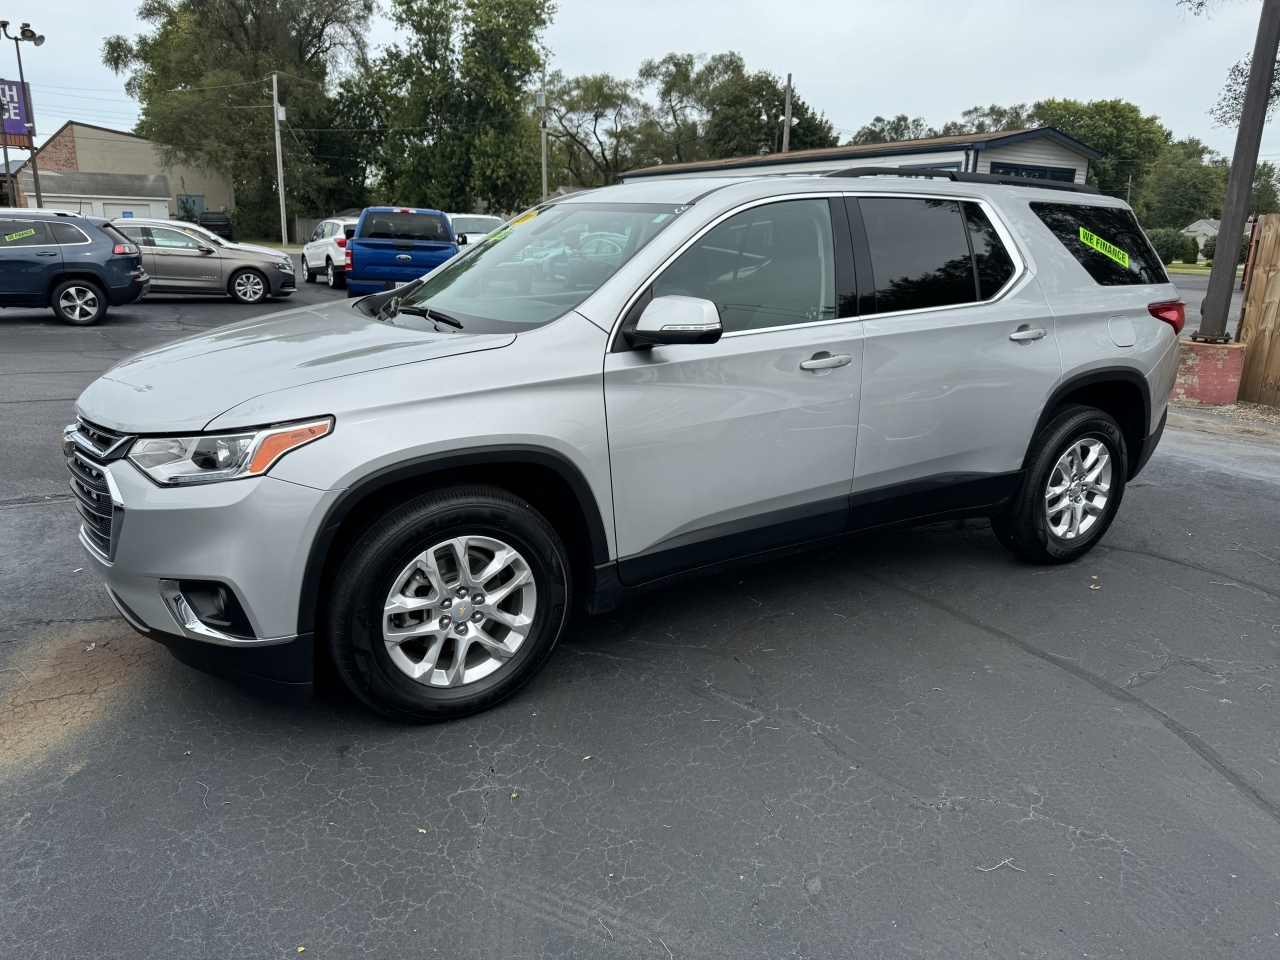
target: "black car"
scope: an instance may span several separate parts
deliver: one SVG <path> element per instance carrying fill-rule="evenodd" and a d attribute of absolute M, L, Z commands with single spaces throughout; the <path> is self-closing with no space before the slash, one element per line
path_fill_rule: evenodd
<path fill-rule="evenodd" d="M 143 269 L 139 248 L 104 219 L 40 210 L 0 208 L 0 307 L 50 307 L 61 320 L 74 325 L 89 325 L 102 320 L 109 306 L 119 306 L 135 302 L 146 294 L 151 280 Z"/>

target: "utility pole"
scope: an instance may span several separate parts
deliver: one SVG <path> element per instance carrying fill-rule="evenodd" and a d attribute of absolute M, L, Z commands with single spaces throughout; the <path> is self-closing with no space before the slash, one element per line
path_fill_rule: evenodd
<path fill-rule="evenodd" d="M 1126 204 L 1131 203 L 1132 174 L 1129 174 L 1126 189 Z"/>
<path fill-rule="evenodd" d="M 0 118 L 0 144 L 3 148 L 3 157 L 5 173 L 6 205 L 16 206 L 16 192 L 13 187 L 13 182 L 8 151 L 8 144 L 7 131 L 2 123 L 4 119 Z"/>
<path fill-rule="evenodd" d="M 280 129 L 280 120 L 285 118 L 285 110 L 279 105 L 278 94 L 277 74 L 273 71 L 272 78 L 272 98 L 278 188 L 280 209 L 280 219 L 282 235 L 282 244 L 288 244 L 282 155 Z"/>
<path fill-rule="evenodd" d="M 1206 296 L 1202 303 L 1200 328 L 1191 338 L 1205 342 L 1229 342 L 1226 328 L 1235 273 L 1267 110 L 1280 36 L 1280 0 L 1264 0 L 1251 65 L 1225 197 L 1218 240 L 1221 249 L 1214 259 Z"/>
<path fill-rule="evenodd" d="M 788 73 L 785 91 L 785 101 L 784 124 L 781 152 L 785 153 L 789 151 L 790 131 L 792 124 L 792 74 Z"/>
<path fill-rule="evenodd" d="M 541 175 L 542 201 L 545 202 L 548 198 L 547 148 L 546 89 L 546 68 L 544 63 L 542 71 L 541 89 L 536 93 L 536 106 L 541 112 L 540 130 L 541 134 Z"/>

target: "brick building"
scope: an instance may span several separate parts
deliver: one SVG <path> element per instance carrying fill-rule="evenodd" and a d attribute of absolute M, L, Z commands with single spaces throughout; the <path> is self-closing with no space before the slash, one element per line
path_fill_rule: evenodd
<path fill-rule="evenodd" d="M 36 151 L 43 200 L 45 208 L 70 210 L 90 215 L 113 217 L 129 215 L 159 217 L 178 216 L 184 209 L 195 213 L 233 209 L 235 199 L 231 185 L 220 177 L 184 165 L 164 166 L 150 140 L 130 133 L 69 120 Z M 35 207 L 34 180 L 29 161 L 21 166 L 17 175 L 17 205 Z"/>

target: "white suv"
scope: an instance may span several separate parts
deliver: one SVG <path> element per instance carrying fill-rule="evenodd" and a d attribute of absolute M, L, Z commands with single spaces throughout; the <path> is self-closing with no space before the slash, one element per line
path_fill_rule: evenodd
<path fill-rule="evenodd" d="M 1176 369 L 1183 304 L 1126 204 L 1080 187 L 958 173 L 883 176 L 855 169 L 842 176 L 662 181 L 574 194 L 527 212 L 425 277 L 392 291 L 248 320 L 157 348 L 120 363 L 82 393 L 63 442 L 82 519 L 81 540 L 125 619 L 194 666 L 283 694 L 309 694 L 315 654 L 331 658 L 352 690 L 376 711 L 409 721 L 448 718 L 486 707 L 514 693 L 545 664 L 575 605 L 593 613 L 686 577 L 813 548 L 856 530 L 968 516 L 989 517 L 1000 542 L 1031 563 L 1064 563 L 1084 555 L 1107 531 L 1126 488 L 1157 446 Z"/>
<path fill-rule="evenodd" d="M 323 276 L 329 288 L 341 288 L 343 284 L 346 244 L 349 237 L 348 229 L 354 230 L 359 218 L 332 218 L 323 221 L 316 227 L 308 242 L 304 245 L 301 263 L 301 276 L 304 281 L 310 283 L 316 282 L 318 276 Z"/>

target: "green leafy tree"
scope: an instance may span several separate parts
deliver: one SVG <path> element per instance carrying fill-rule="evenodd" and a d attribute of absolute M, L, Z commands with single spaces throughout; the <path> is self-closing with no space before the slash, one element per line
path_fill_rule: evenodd
<path fill-rule="evenodd" d="M 102 59 L 114 72 L 127 74 L 126 89 L 142 106 L 136 132 L 154 141 L 165 164 L 186 163 L 220 175 L 232 182 L 240 224 L 251 233 L 271 234 L 277 220 L 275 147 L 270 102 L 270 74 L 279 72 L 280 102 L 286 106 L 288 119 L 282 137 L 287 202 L 294 212 L 309 213 L 347 204 L 363 195 L 363 184 L 353 177 L 341 149 L 329 141 L 324 151 L 317 149 L 329 115 L 326 89 L 344 65 L 362 62 L 365 52 L 365 36 L 375 0 L 145 0 L 137 15 L 151 30 L 131 40 L 120 35 L 105 39 Z"/>
<path fill-rule="evenodd" d="M 1268 161 L 1262 161 L 1257 164 L 1248 210 L 1250 216 L 1260 216 L 1265 214 L 1280 213 L 1280 174 L 1275 163 Z"/>
<path fill-rule="evenodd" d="M 1205 239 L 1201 252 L 1204 258 L 1208 261 L 1213 261 L 1216 250 L 1216 237 L 1212 236 Z"/>
<path fill-rule="evenodd" d="M 1184 236 L 1175 229 L 1167 228 L 1156 228 L 1146 233 L 1161 261 L 1167 265 L 1173 263 L 1183 252 L 1186 245 Z"/>
<path fill-rule="evenodd" d="M 1172 137 L 1155 116 L 1144 116 L 1138 106 L 1120 99 L 1088 102 L 1066 99 L 1047 99 L 1034 105 L 1034 114 L 1041 124 L 1051 126 L 1101 152 L 1103 156 L 1090 164 L 1088 181 L 1102 192 L 1124 198 L 1131 175 L 1134 188 L 1141 187 Z"/>
<path fill-rule="evenodd" d="M 937 135 L 937 131 L 927 125 L 923 117 L 911 118 L 904 114 L 900 114 L 890 119 L 877 115 L 873 120 L 854 133 L 848 142 L 850 144 L 861 144 L 882 143 L 925 138 Z"/>
<path fill-rule="evenodd" d="M 635 147 L 644 110 L 636 82 L 602 74 L 566 78 L 557 70 L 548 77 L 549 135 L 557 144 L 557 159 L 562 175 L 555 180 L 580 187 L 597 187 L 617 182 L 619 174 L 640 165 L 635 160 Z"/>
<path fill-rule="evenodd" d="M 1188 138 L 1165 145 L 1150 171 L 1133 194 L 1132 203 L 1142 224 L 1148 228 L 1165 227 L 1181 229 L 1202 218 L 1219 217 L 1224 196 L 1227 168 L 1221 158 L 1196 138 Z"/>
<path fill-rule="evenodd" d="M 1199 257 L 1199 250 L 1198 243 L 1193 235 L 1185 237 L 1185 245 L 1181 259 L 1184 264 L 1197 264 Z"/>
<path fill-rule="evenodd" d="M 1040 125 L 1033 109 L 1024 103 L 1005 107 L 998 104 L 971 107 L 963 112 L 959 121 L 948 121 L 936 134 L 942 136 L 949 136 L 1033 128 Z"/>
<path fill-rule="evenodd" d="M 781 149 L 783 126 L 785 122 L 785 89 L 777 77 L 766 71 L 751 73 L 741 71 L 726 76 L 710 90 L 708 103 L 709 113 L 705 133 L 707 149 L 711 157 L 724 158 L 756 154 L 763 145 L 773 153 Z M 792 125 L 789 143 L 790 150 L 798 150 L 836 146 L 839 142 L 831 125 L 821 113 L 817 113 L 792 90 Z"/>

